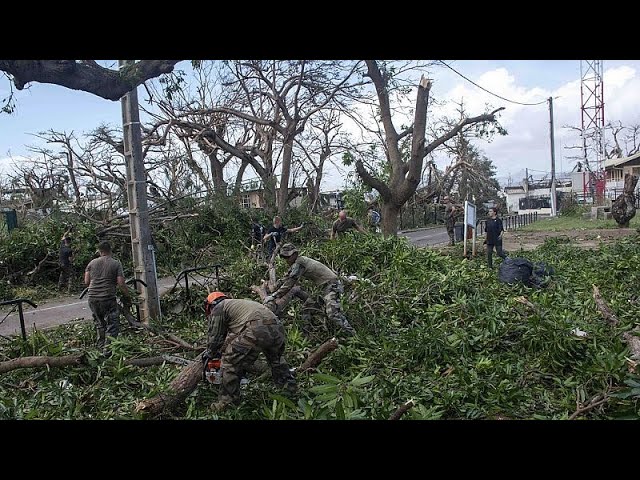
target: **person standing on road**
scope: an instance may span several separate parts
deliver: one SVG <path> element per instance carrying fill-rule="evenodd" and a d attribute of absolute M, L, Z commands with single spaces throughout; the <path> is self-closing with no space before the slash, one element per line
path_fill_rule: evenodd
<path fill-rule="evenodd" d="M 126 285 L 121 262 L 112 257 L 112 250 L 109 242 L 104 241 L 99 244 L 98 249 L 100 256 L 90 261 L 85 270 L 84 281 L 88 288 L 88 302 L 97 331 L 97 348 L 102 348 L 105 355 L 109 355 L 107 348 L 109 343 L 109 337 L 116 338 L 119 333 L 119 310 L 116 300 L 116 286 L 120 289 L 125 303 L 130 303 L 130 296 Z"/>
<path fill-rule="evenodd" d="M 487 246 L 487 259 L 489 268 L 492 268 L 492 257 L 494 246 L 497 254 L 503 259 L 507 257 L 503 251 L 502 246 L 503 243 L 502 238 L 502 232 L 504 232 L 503 223 L 501 219 L 497 217 L 497 210 L 494 206 L 489 209 L 489 217 L 486 221 L 486 238 L 485 242 Z"/>
<path fill-rule="evenodd" d="M 59 262 L 61 270 L 58 282 L 58 287 L 59 291 L 66 291 L 69 295 L 72 289 L 73 261 L 73 251 L 71 247 L 71 236 L 64 236 L 61 241 L 59 255 Z"/>
<path fill-rule="evenodd" d="M 347 216 L 346 210 L 341 210 L 338 215 L 338 219 L 333 223 L 330 238 L 335 239 L 338 235 L 342 235 L 351 229 L 354 228 L 362 233 L 366 233 L 366 230 L 361 226 L 352 218 Z"/>
<path fill-rule="evenodd" d="M 459 207 L 453 204 L 449 196 L 445 196 L 443 200 L 445 204 L 445 224 L 446 228 L 450 241 L 449 245 L 451 246 L 455 245 L 455 240 L 454 231 L 455 227 L 456 219 L 459 213 Z"/>

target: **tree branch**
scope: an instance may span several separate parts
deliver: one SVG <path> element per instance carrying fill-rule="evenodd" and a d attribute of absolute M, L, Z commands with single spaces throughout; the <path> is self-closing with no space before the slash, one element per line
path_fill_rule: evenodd
<path fill-rule="evenodd" d="M 101 67 L 94 62 L 84 61 L 80 64 L 74 60 L 0 60 L 0 70 L 11 74 L 15 85 L 18 90 L 22 90 L 30 82 L 48 83 L 62 86 L 70 89 L 85 91 L 106 99 L 116 101 L 139 85 L 152 78 L 173 71 L 174 67 L 180 60 L 142 60 L 116 71 Z"/>

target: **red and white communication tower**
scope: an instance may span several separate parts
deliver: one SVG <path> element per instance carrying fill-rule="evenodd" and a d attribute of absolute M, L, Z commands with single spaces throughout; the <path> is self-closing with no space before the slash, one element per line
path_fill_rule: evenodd
<path fill-rule="evenodd" d="M 604 105 L 603 60 L 581 60 L 581 116 L 582 120 L 581 131 L 583 146 L 584 161 L 588 171 L 591 172 L 590 177 L 584 184 L 584 194 L 592 197 L 596 201 L 602 201 L 606 184 L 605 167 L 605 134 Z"/>

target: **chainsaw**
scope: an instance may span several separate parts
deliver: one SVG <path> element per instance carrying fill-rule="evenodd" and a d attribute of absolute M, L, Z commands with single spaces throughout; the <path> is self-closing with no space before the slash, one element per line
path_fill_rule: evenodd
<path fill-rule="evenodd" d="M 210 359 L 206 362 L 204 373 L 207 381 L 212 384 L 218 385 L 222 383 L 222 376 L 221 361 L 220 357 L 215 359 Z"/>

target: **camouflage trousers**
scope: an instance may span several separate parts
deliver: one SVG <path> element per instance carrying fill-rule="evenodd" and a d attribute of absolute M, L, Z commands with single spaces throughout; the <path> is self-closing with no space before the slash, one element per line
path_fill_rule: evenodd
<path fill-rule="evenodd" d="M 340 302 L 340 297 L 344 290 L 342 282 L 338 280 L 334 280 L 327 283 L 324 288 L 322 297 L 322 301 L 327 318 L 350 334 L 354 334 L 355 332 L 343 312 Z"/>
<path fill-rule="evenodd" d="M 295 390 L 296 382 L 283 355 L 285 347 L 286 334 L 282 325 L 277 319 L 264 320 L 260 319 L 250 323 L 242 332 L 228 341 L 222 356 L 222 368 L 223 372 L 221 389 L 220 402 L 225 403 L 239 403 L 240 397 L 240 381 L 244 373 L 256 360 L 260 352 L 264 353 L 271 370 L 274 383 L 279 387 L 285 387 L 290 390 Z"/>
<path fill-rule="evenodd" d="M 100 349 L 109 343 L 105 335 L 116 338 L 119 333 L 119 309 L 115 298 L 111 299 L 95 299 L 89 298 L 88 304 L 92 312 L 92 315 L 97 332 L 97 345 Z"/>
<path fill-rule="evenodd" d="M 454 236 L 455 221 L 453 220 L 447 220 L 446 223 L 446 228 L 448 235 L 450 239 L 450 245 L 455 245 Z"/>
<path fill-rule="evenodd" d="M 265 304 L 271 311 L 279 317 L 285 312 L 290 302 L 295 298 L 299 298 L 304 301 L 302 308 L 302 312 L 303 330 L 307 329 L 312 317 L 312 312 L 319 309 L 323 310 L 329 320 L 350 334 L 354 334 L 355 332 L 344 315 L 340 303 L 340 297 L 344 290 L 342 283 L 338 280 L 327 283 L 324 287 L 322 295 L 319 299 L 319 302 L 311 295 L 299 286 L 295 286 L 284 296 L 274 301 L 269 302 Z"/>

